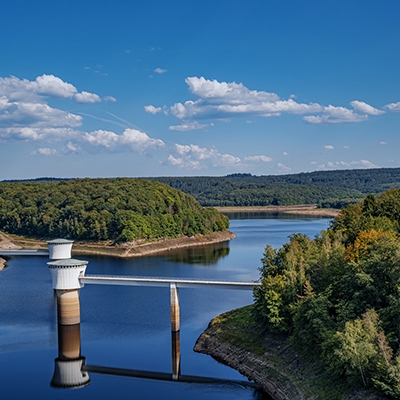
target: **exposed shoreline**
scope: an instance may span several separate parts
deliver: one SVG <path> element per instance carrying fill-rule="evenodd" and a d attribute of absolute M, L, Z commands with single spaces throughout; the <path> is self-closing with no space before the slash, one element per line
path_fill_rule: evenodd
<path fill-rule="evenodd" d="M 130 242 L 117 246 L 106 243 L 74 242 L 72 250 L 72 254 L 91 254 L 118 257 L 127 258 L 145 256 L 162 252 L 188 247 L 206 245 L 215 243 L 226 242 L 236 237 L 236 235 L 228 230 L 220 232 L 216 232 L 206 235 L 198 235 L 191 237 L 185 237 L 166 239 L 155 241 L 142 241 Z M 46 240 L 42 240 L 19 237 L 0 233 L 0 248 L 5 249 L 17 249 L 42 250 L 47 249 Z"/>
<path fill-rule="evenodd" d="M 199 235 L 191 237 L 184 237 L 169 239 L 164 239 L 149 241 L 144 240 L 126 243 L 119 246 L 115 246 L 110 242 L 74 242 L 72 253 L 77 254 L 93 254 L 129 258 L 149 255 L 181 248 L 204 245 L 229 241 L 237 236 L 227 229 L 226 231 L 216 232 L 206 235 Z M 229 207 L 213 207 L 223 213 L 250 212 L 264 212 L 294 214 L 323 217 L 335 217 L 341 211 L 334 209 L 321 209 L 314 205 L 296 205 L 292 206 L 263 206 Z M 7 249 L 28 249 L 32 250 L 36 249 L 40 250 L 47 249 L 46 240 L 32 239 L 6 234 L 0 232 L 0 248 Z"/>
<path fill-rule="evenodd" d="M 250 380 L 254 382 L 274 400 L 316 400 L 321 398 L 330 399 L 363 400 L 389 400 L 386 396 L 380 395 L 371 390 L 346 386 L 342 380 L 335 377 L 320 364 L 311 362 L 303 358 L 290 343 L 287 335 L 267 333 L 261 330 L 251 315 L 251 306 L 247 306 L 240 309 L 233 310 L 213 318 L 206 329 L 197 340 L 193 351 L 209 355 L 221 362 L 235 369 Z"/>
<path fill-rule="evenodd" d="M 250 212 L 261 212 L 274 213 L 295 214 L 312 216 L 329 217 L 336 217 L 340 213 L 340 209 L 324 208 L 317 208 L 317 205 L 295 205 L 291 206 L 238 206 L 212 207 L 223 213 Z"/>

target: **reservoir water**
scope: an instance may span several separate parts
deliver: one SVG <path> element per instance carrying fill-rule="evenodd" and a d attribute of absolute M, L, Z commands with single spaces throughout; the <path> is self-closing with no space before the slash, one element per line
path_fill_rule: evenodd
<path fill-rule="evenodd" d="M 179 295 L 181 312 L 180 351 L 180 374 L 239 381 L 244 383 L 205 383 L 173 382 L 89 372 L 90 384 L 78 389 L 60 389 L 51 386 L 58 350 L 56 306 L 46 257 L 12 257 L 0 275 L 0 391 L 2 399 L 189 399 L 193 400 L 202 399 L 268 399 L 263 393 L 244 384 L 248 381 L 236 371 L 205 355 L 192 352 L 194 343 L 213 317 L 223 312 L 252 303 L 252 291 L 206 289 L 180 289 Z M 80 292 L 81 313 L 80 336 L 81 353 L 88 365 L 171 374 L 172 366 L 169 297 L 169 288 L 86 285 Z M 209 279 L 237 281 L 258 281 L 258 270 L 266 243 L 277 247 L 287 241 L 288 235 L 297 232 L 305 233 L 312 238 L 329 225 L 329 219 L 265 214 L 230 214 L 231 229 L 238 237 L 226 243 L 180 250 L 161 255 L 130 259 L 84 256 L 78 258 L 89 261 L 86 273 L 92 274 Z"/>

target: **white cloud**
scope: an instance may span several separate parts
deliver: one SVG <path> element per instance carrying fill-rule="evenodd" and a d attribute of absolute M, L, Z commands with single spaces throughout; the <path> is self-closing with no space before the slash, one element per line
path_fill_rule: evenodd
<path fill-rule="evenodd" d="M 116 98 L 115 98 L 112 96 L 107 96 L 102 99 L 106 102 L 115 102 L 117 101 Z"/>
<path fill-rule="evenodd" d="M 334 148 L 334 146 L 330 145 L 325 145 L 324 148 L 329 150 L 333 150 Z"/>
<path fill-rule="evenodd" d="M 172 149 L 175 155 L 170 155 L 166 163 L 170 165 L 177 166 L 181 168 L 199 170 L 208 167 L 228 167 L 240 165 L 241 159 L 232 155 L 219 153 L 215 148 L 211 149 L 203 148 L 197 145 L 192 144 L 190 145 L 185 145 L 175 144 Z"/>
<path fill-rule="evenodd" d="M 160 107 L 155 107 L 152 105 L 147 105 L 149 106 L 144 106 L 145 111 L 149 113 L 154 115 L 163 111 L 164 110 Z"/>
<path fill-rule="evenodd" d="M 47 156 L 56 155 L 60 153 L 55 149 L 47 148 L 39 148 L 32 153 L 33 154 L 35 154 Z"/>
<path fill-rule="evenodd" d="M 284 154 L 286 156 L 290 154 L 287 152 L 283 152 L 283 156 Z"/>
<path fill-rule="evenodd" d="M 45 96 L 54 97 L 69 98 L 73 96 L 78 90 L 71 84 L 63 81 L 59 78 L 52 75 L 48 75 L 44 74 L 44 75 L 37 77 L 35 83 L 35 88 L 38 94 L 45 95 Z"/>
<path fill-rule="evenodd" d="M 303 121 L 313 124 L 330 124 L 352 122 L 359 122 L 364 121 L 368 119 L 368 115 L 362 115 L 358 114 L 352 110 L 342 107 L 337 107 L 331 105 L 324 107 L 322 115 L 316 116 L 307 116 L 303 117 Z"/>
<path fill-rule="evenodd" d="M 92 103 L 101 102 L 101 98 L 96 94 L 91 93 L 84 91 L 80 92 L 82 93 L 78 93 L 74 95 L 75 100 L 80 103 Z"/>
<path fill-rule="evenodd" d="M 120 135 L 119 135 L 111 131 L 101 130 L 97 130 L 90 133 L 85 133 L 82 139 L 88 144 L 116 152 L 126 151 L 129 150 L 141 153 L 159 149 L 165 146 L 164 142 L 159 139 L 155 139 L 151 138 L 145 133 L 135 129 L 127 129 Z"/>
<path fill-rule="evenodd" d="M 159 68 L 159 67 L 155 69 L 154 68 L 154 72 L 158 73 L 159 74 L 163 74 L 167 72 L 167 70 L 165 69 Z"/>
<path fill-rule="evenodd" d="M 341 169 L 358 168 L 362 168 L 366 169 L 373 168 L 379 168 L 379 166 L 374 164 L 368 160 L 362 159 L 361 160 L 349 161 L 351 162 L 340 161 L 332 162 L 330 161 L 325 164 L 322 164 L 318 166 L 318 168 L 323 169 Z"/>
<path fill-rule="evenodd" d="M 172 115 L 180 119 L 197 118 L 225 118 L 231 116 L 247 115 L 270 116 L 277 116 L 284 112 L 298 114 L 317 112 L 323 110 L 322 106 L 314 103 L 306 104 L 297 103 L 293 99 L 281 100 L 277 94 L 263 91 L 250 90 L 241 83 L 231 82 L 219 82 L 216 80 L 208 80 L 203 77 L 190 77 L 185 80 L 189 87 L 190 92 L 200 98 L 195 101 L 189 100 L 184 103 L 176 103 L 170 108 Z"/>
<path fill-rule="evenodd" d="M 244 161 L 257 162 L 269 162 L 273 161 L 272 158 L 264 155 L 259 155 L 261 156 L 249 156 L 244 158 Z"/>
<path fill-rule="evenodd" d="M 386 108 L 391 111 L 396 112 L 400 112 L 400 102 L 395 102 L 397 103 L 391 103 L 386 105 L 385 108 Z"/>
<path fill-rule="evenodd" d="M 303 116 L 304 121 L 313 124 L 332 124 L 368 121 L 368 115 L 375 116 L 380 115 L 385 112 L 362 101 L 355 100 L 350 103 L 353 109 L 332 105 L 324 106 L 317 103 L 300 103 L 294 100 L 295 96 L 291 95 L 288 99 L 282 99 L 275 93 L 263 91 L 250 90 L 241 83 L 231 82 L 220 82 L 216 80 L 210 80 L 203 77 L 188 77 L 185 81 L 193 95 L 197 96 L 197 100 L 189 100 L 173 104 L 169 109 L 172 115 L 181 120 L 214 119 L 220 119 L 238 116 L 246 117 L 250 116 L 271 117 L 285 114 L 316 114 Z M 400 111 L 400 103 L 394 103 L 385 107 Z"/>
<path fill-rule="evenodd" d="M 35 140 L 64 135 L 66 131 L 70 132 L 70 128 L 75 128 L 81 126 L 82 122 L 82 117 L 62 110 L 50 107 L 47 103 L 38 102 L 11 101 L 5 96 L 0 96 L 0 137 L 3 139 L 25 139 Z"/>
<path fill-rule="evenodd" d="M 378 144 L 382 145 L 386 145 L 387 143 L 388 142 L 382 141 Z"/>
<path fill-rule="evenodd" d="M 384 111 L 373 107 L 364 102 L 359 101 L 355 100 L 355 101 L 350 102 L 350 104 L 354 109 L 356 112 L 361 113 L 372 115 L 380 115 L 384 113 Z"/>
<path fill-rule="evenodd" d="M 0 96 L 5 96 L 11 101 L 38 102 L 43 102 L 43 98 L 74 98 L 78 101 L 83 102 L 88 102 L 101 101 L 100 97 L 95 94 L 87 92 L 78 93 L 77 87 L 53 75 L 44 74 L 37 77 L 33 82 L 26 79 L 20 79 L 14 76 L 4 78 L 0 78 Z"/>
<path fill-rule="evenodd" d="M 168 129 L 172 131 L 189 131 L 196 130 L 205 129 L 211 126 L 215 126 L 214 125 L 213 123 L 209 124 L 201 124 L 196 121 L 193 122 L 183 123 L 180 125 L 174 125 L 169 127 Z"/>
<path fill-rule="evenodd" d="M 287 166 L 282 163 L 279 163 L 278 162 L 277 167 L 279 171 L 280 172 L 284 173 L 289 172 L 292 170 L 291 168 Z"/>

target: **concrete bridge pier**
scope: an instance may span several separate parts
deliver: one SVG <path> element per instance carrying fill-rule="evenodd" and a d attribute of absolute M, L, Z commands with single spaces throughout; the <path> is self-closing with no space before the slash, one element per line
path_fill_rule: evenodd
<path fill-rule="evenodd" d="M 170 296 L 171 318 L 171 330 L 172 332 L 176 332 L 180 331 L 180 310 L 178 292 L 178 287 L 177 289 L 176 283 L 170 283 Z"/>
<path fill-rule="evenodd" d="M 79 290 L 84 285 L 80 283 L 79 277 L 84 275 L 88 262 L 67 258 L 63 258 L 55 261 L 47 262 L 52 278 L 53 288 L 56 294 L 57 302 L 58 338 L 58 356 L 55 360 L 54 374 L 51 383 L 52 386 L 62 388 L 75 388 L 87 385 L 90 381 L 88 373 L 82 370 L 86 359 L 80 355 L 80 311 Z"/>

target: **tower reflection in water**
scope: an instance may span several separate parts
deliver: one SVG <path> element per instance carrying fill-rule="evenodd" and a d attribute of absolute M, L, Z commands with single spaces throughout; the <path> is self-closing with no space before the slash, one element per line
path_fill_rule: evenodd
<path fill-rule="evenodd" d="M 56 290 L 57 302 L 58 328 L 58 356 L 54 361 L 54 373 L 51 382 L 51 386 L 61 388 L 78 388 L 88 385 L 90 382 L 89 374 L 84 370 L 85 358 L 81 356 L 80 324 L 79 317 L 79 310 L 76 312 L 79 307 L 79 294 L 77 290 L 71 291 L 66 291 Z"/>
<path fill-rule="evenodd" d="M 55 290 L 57 301 L 58 341 L 58 356 L 54 361 L 54 373 L 51 382 L 51 386 L 64 389 L 84 387 L 90 383 L 90 378 L 88 372 L 152 379 L 177 381 L 183 378 L 184 381 L 194 381 L 195 377 L 182 377 L 180 374 L 180 363 L 181 359 L 180 346 L 180 331 L 171 331 L 172 357 L 172 374 L 118 368 L 87 365 L 86 360 L 81 354 L 80 319 L 79 290 Z"/>
<path fill-rule="evenodd" d="M 58 324 L 58 356 L 54 361 L 54 373 L 51 382 L 51 386 L 61 388 L 76 388 L 88 385 L 90 382 L 89 374 L 84 370 L 85 358 L 80 355 L 80 324 L 68 326 Z"/>

